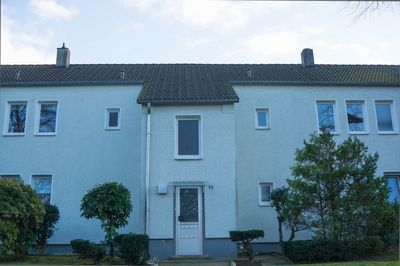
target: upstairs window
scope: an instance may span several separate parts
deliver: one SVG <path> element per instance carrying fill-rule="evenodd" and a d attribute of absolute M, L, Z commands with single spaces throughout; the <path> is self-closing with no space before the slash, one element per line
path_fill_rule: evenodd
<path fill-rule="evenodd" d="M 378 132 L 383 134 L 388 133 L 394 133 L 396 130 L 395 125 L 393 119 L 395 116 L 393 104 L 393 101 L 376 101 L 375 104 L 376 116 L 377 122 Z"/>
<path fill-rule="evenodd" d="M 38 110 L 36 117 L 36 126 L 35 124 L 36 131 L 35 133 L 39 135 L 52 135 L 56 134 L 57 120 L 58 102 L 56 101 L 48 101 L 44 102 L 38 102 L 38 106 L 37 110 Z"/>
<path fill-rule="evenodd" d="M 120 108 L 107 108 L 106 111 L 106 122 L 105 122 L 107 131 L 108 130 L 116 130 L 120 129 Z"/>
<path fill-rule="evenodd" d="M 256 117 L 255 118 L 255 125 L 256 129 L 270 129 L 270 123 L 269 108 L 256 108 L 255 113 Z"/>
<path fill-rule="evenodd" d="M 4 134 L 11 135 L 24 135 L 25 133 L 26 126 L 27 108 L 27 103 L 28 102 L 25 101 L 21 102 L 8 102 L 7 106 L 5 123 L 4 126 Z"/>
<path fill-rule="evenodd" d="M 260 206 L 270 206 L 271 204 L 271 194 L 273 187 L 273 183 L 271 182 L 259 182 L 259 202 Z"/>
<path fill-rule="evenodd" d="M 337 123 L 336 118 L 337 120 L 336 106 L 335 101 L 317 101 L 316 105 L 317 109 L 318 128 L 320 132 L 324 130 L 329 132 L 336 133 L 337 131 Z"/>
<path fill-rule="evenodd" d="M 32 178 L 32 184 L 35 191 L 38 195 L 43 203 L 45 203 L 50 204 L 51 200 L 52 175 L 33 175 Z"/>
<path fill-rule="evenodd" d="M 386 174 L 385 177 L 386 177 L 389 189 L 389 196 L 388 198 L 389 202 L 399 202 L 400 204 L 400 173 L 396 173 L 398 174 Z"/>
<path fill-rule="evenodd" d="M 177 159 L 201 159 L 201 135 L 200 116 L 177 116 L 176 119 L 176 155 L 175 153 Z"/>
<path fill-rule="evenodd" d="M 365 110 L 365 105 L 364 101 L 346 101 L 346 107 L 347 117 L 348 127 L 349 133 L 365 133 L 367 132 L 367 128 Z"/>

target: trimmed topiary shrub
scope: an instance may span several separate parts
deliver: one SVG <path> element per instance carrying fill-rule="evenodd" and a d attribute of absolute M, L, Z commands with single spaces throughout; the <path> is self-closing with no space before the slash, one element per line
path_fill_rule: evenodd
<path fill-rule="evenodd" d="M 105 250 L 104 246 L 100 245 L 97 245 L 93 243 L 88 240 L 78 239 L 76 239 L 71 241 L 71 245 L 73 250 L 73 253 L 78 255 L 78 258 L 83 259 L 93 259 L 95 264 L 99 264 L 102 258 L 104 258 L 105 254 Z"/>
<path fill-rule="evenodd" d="M 142 234 L 136 234 L 131 233 L 125 234 L 118 235 L 115 239 L 120 255 L 124 259 L 127 264 L 144 264 L 149 258 L 149 236 Z"/>
<path fill-rule="evenodd" d="M 258 230 L 252 229 L 254 230 L 242 231 L 230 231 L 230 239 L 234 242 L 238 242 L 238 243 L 243 249 L 244 254 L 248 257 L 249 261 L 252 262 L 254 261 L 254 254 L 251 242 L 255 239 L 264 237 L 264 231 L 262 230 Z"/>

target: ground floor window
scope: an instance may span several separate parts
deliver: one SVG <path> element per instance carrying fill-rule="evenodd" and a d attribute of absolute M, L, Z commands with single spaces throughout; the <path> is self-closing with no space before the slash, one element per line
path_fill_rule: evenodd
<path fill-rule="evenodd" d="M 259 182 L 259 202 L 260 206 L 270 206 L 271 204 L 271 194 L 273 187 L 273 183 L 271 182 L 266 182 L 262 181 L 264 182 Z"/>
<path fill-rule="evenodd" d="M 45 203 L 50 204 L 51 200 L 52 175 L 33 175 L 32 178 L 32 185 L 35 191 L 38 195 L 44 204 Z"/>
<path fill-rule="evenodd" d="M 10 180 L 21 181 L 21 176 L 16 174 L 2 174 L 1 176 L 0 174 L 0 179 Z"/>
<path fill-rule="evenodd" d="M 394 202 L 395 201 L 400 202 L 400 173 L 398 173 L 392 174 L 390 173 L 385 174 L 388 184 L 390 190 L 388 199 L 390 202 Z"/>

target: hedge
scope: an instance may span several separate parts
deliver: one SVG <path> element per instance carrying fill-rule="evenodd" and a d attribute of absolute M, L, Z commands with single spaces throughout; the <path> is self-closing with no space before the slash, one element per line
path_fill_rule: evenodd
<path fill-rule="evenodd" d="M 127 264 L 145 264 L 149 257 L 149 236 L 142 234 L 136 234 L 131 233 L 125 234 L 118 235 L 115 239 L 120 256 L 124 259 Z"/>

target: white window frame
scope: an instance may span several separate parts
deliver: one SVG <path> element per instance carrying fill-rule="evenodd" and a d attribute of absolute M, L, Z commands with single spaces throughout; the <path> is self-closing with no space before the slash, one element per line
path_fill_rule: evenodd
<path fill-rule="evenodd" d="M 256 107 L 254 111 L 255 113 L 255 129 L 265 130 L 270 129 L 271 129 L 271 123 L 270 112 L 270 108 L 268 107 Z M 266 114 L 266 126 L 259 126 L 258 121 L 258 113 L 261 112 L 265 112 Z"/>
<path fill-rule="evenodd" d="M 8 136 L 22 136 L 26 135 L 28 123 L 29 107 L 29 101 L 27 100 L 6 100 L 5 109 L 5 114 L 3 126 L 3 135 Z M 16 132 L 18 133 L 12 132 L 8 132 L 10 116 L 11 106 L 13 104 L 26 104 L 26 112 L 25 123 L 24 132 Z"/>
<path fill-rule="evenodd" d="M 106 107 L 105 110 L 105 124 L 104 126 L 105 130 L 120 130 L 121 128 L 121 108 L 119 107 Z M 109 113 L 112 112 L 118 112 L 118 126 L 116 127 L 110 127 L 109 124 Z"/>
<path fill-rule="evenodd" d="M 34 135 L 39 136 L 52 136 L 57 135 L 58 122 L 59 108 L 59 100 L 37 100 L 36 103 L 35 119 L 34 130 Z M 56 117 L 55 131 L 53 132 L 39 132 L 40 125 L 40 121 L 41 107 L 42 104 L 57 104 Z"/>
<path fill-rule="evenodd" d="M 378 134 L 385 135 L 399 134 L 399 130 L 397 120 L 395 104 L 395 100 L 393 99 L 375 99 L 374 102 L 374 107 L 375 117 L 376 127 Z M 378 103 L 390 103 L 390 109 L 392 121 L 393 130 L 391 131 L 380 131 L 379 129 L 378 122 L 378 118 L 377 114 L 376 105 Z"/>
<path fill-rule="evenodd" d="M 272 206 L 272 202 L 270 201 L 267 202 L 263 201 L 262 200 L 262 192 L 261 187 L 264 185 L 270 185 L 270 192 L 271 194 L 274 187 L 274 183 L 272 181 L 268 181 L 264 180 L 258 182 L 258 190 L 259 202 L 259 206 L 264 207 L 268 207 Z"/>
<path fill-rule="evenodd" d="M 319 124 L 318 107 L 318 103 L 333 103 L 333 108 L 335 131 L 328 132 L 334 135 L 339 135 L 340 133 L 339 124 L 340 126 L 339 119 L 337 108 L 337 101 L 334 99 L 316 99 L 315 102 L 315 112 L 316 118 L 317 132 L 322 135 L 322 131 L 320 129 Z"/>
<path fill-rule="evenodd" d="M 41 177 L 46 176 L 51 178 L 50 198 L 50 200 L 49 204 L 53 204 L 53 192 L 54 180 L 54 176 L 53 174 L 45 173 L 46 174 L 40 173 L 33 173 L 31 174 L 30 175 L 30 183 L 29 183 L 32 188 L 35 192 L 36 193 L 33 182 L 34 177 Z"/>
<path fill-rule="evenodd" d="M 199 160 L 203 158 L 203 147 L 202 149 L 203 143 L 203 137 L 202 133 L 203 131 L 203 127 L 202 116 L 199 114 L 177 114 L 173 117 L 175 117 L 175 159 L 178 160 Z M 178 121 L 180 120 L 198 120 L 199 122 L 199 135 L 198 133 L 199 139 L 199 155 L 179 155 L 178 152 L 178 142 L 179 144 L 178 135 L 178 131 L 179 133 L 178 126 Z"/>
<path fill-rule="evenodd" d="M 345 115 L 345 119 L 346 121 L 348 134 L 353 135 L 365 135 L 370 133 L 369 128 L 369 123 L 367 110 L 367 104 L 365 99 L 346 99 L 348 100 L 344 100 Z M 349 103 L 360 103 L 362 104 L 362 108 L 364 127 L 365 131 L 351 131 L 349 125 L 347 113 L 347 104 Z"/>

